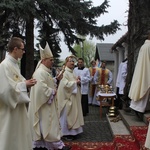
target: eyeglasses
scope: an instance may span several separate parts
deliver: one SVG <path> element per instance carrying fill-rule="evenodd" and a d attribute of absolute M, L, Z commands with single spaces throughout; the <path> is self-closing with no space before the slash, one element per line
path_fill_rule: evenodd
<path fill-rule="evenodd" d="M 25 51 L 25 49 L 23 48 L 17 48 L 23 51 Z"/>
<path fill-rule="evenodd" d="M 67 62 L 74 62 L 74 60 L 70 60 Z"/>
<path fill-rule="evenodd" d="M 70 59 L 69 57 L 68 62 L 75 62 L 75 59 L 71 58 Z"/>

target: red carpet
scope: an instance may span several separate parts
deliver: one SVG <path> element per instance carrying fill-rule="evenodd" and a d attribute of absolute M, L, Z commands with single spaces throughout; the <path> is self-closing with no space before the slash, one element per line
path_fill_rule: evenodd
<path fill-rule="evenodd" d="M 114 140 L 114 144 L 116 149 L 114 150 L 140 150 L 140 148 L 139 147 L 135 141 L 135 139 L 130 135 L 117 135 L 119 136 L 115 136 Z"/>
<path fill-rule="evenodd" d="M 72 147 L 72 149 L 70 150 L 114 150 L 114 146 L 113 142 L 69 142 L 65 144 L 67 145 L 71 145 Z"/>
<path fill-rule="evenodd" d="M 132 127 L 134 126 L 130 127 L 131 132 L 132 132 L 133 137 L 134 137 L 137 144 L 138 146 L 139 144 L 139 147 L 143 150 L 145 150 L 144 146 L 146 138 L 148 127 L 146 126 L 138 126 L 140 127 L 136 126 Z"/>
<path fill-rule="evenodd" d="M 70 150 L 146 150 L 146 148 L 144 147 L 147 131 L 148 127 L 146 126 L 142 126 L 138 127 L 136 126 L 132 126 L 134 127 L 130 127 L 131 133 L 131 135 L 116 135 L 114 136 L 114 140 L 111 142 L 66 142 L 66 145 L 71 145 L 72 147 L 72 149 Z"/>

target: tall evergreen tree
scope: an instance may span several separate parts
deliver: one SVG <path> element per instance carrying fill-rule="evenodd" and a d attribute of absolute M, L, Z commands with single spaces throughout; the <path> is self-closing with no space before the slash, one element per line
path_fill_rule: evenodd
<path fill-rule="evenodd" d="M 103 25 L 99 26 L 98 27 L 96 18 L 105 13 L 107 13 L 107 8 L 109 7 L 108 2 L 109 1 L 105 0 L 104 1 L 100 6 L 94 7 L 92 5 L 92 1 L 69 0 L 54 0 L 50 2 L 47 1 L 49 0 L 42 1 L 38 0 L 40 1 L 37 1 L 38 6 L 39 6 L 37 10 L 38 11 L 40 15 L 38 17 L 39 22 L 40 25 L 44 25 L 46 20 L 47 25 L 52 27 L 50 28 L 46 28 L 46 31 L 41 30 L 41 34 L 45 36 L 46 36 L 45 32 L 47 31 L 49 32 L 51 28 L 51 33 L 58 39 L 57 42 L 59 42 L 61 38 L 58 38 L 58 33 L 62 33 L 64 36 L 64 40 L 68 47 L 70 51 L 74 54 L 76 53 L 72 47 L 72 45 L 75 43 L 79 44 L 83 40 L 77 37 L 77 34 L 84 36 L 90 35 L 92 37 L 96 37 L 100 40 L 104 40 L 104 35 L 114 34 L 119 28 L 118 26 L 119 26 L 118 22 L 116 20 L 105 26 Z M 57 50 L 61 52 L 61 48 Z"/>
<path fill-rule="evenodd" d="M 4 56 L 6 52 L 6 47 L 8 40 L 9 36 L 10 36 L 9 32 L 9 28 L 10 24 L 8 20 L 7 21 L 7 16 L 8 16 L 6 11 L 5 10 L 1 10 L 0 13 L 0 30 L 1 28 L 0 33 L 0 63 L 4 58 Z"/>
<path fill-rule="evenodd" d="M 84 40 L 79 38 L 75 35 L 79 34 L 85 36 L 89 35 L 92 37 L 96 37 L 101 40 L 104 40 L 104 35 L 114 34 L 119 28 L 119 23 L 115 20 L 108 25 L 104 26 L 104 25 L 99 26 L 95 23 L 97 23 L 97 17 L 107 12 L 107 8 L 109 7 L 107 0 L 104 0 L 100 6 L 94 7 L 92 5 L 92 1 L 70 0 L 38 0 L 34 1 L 28 0 L 2 0 L 0 3 L 0 9 L 9 12 L 7 17 L 6 15 L 6 20 L 9 20 L 10 25 L 8 29 L 12 35 L 21 35 L 25 36 L 26 44 L 26 70 L 25 75 L 26 73 L 26 78 L 30 78 L 32 76 L 34 65 L 33 61 L 34 53 L 33 33 L 34 23 L 35 18 L 38 22 L 38 26 L 40 29 L 39 39 L 41 44 L 45 41 L 48 41 L 55 57 L 59 56 L 59 53 L 62 51 L 59 42 L 61 41 L 60 34 L 61 32 L 64 36 L 64 39 L 70 51 L 74 54 L 76 53 L 72 47 L 74 43 L 80 44 L 79 43 Z"/>

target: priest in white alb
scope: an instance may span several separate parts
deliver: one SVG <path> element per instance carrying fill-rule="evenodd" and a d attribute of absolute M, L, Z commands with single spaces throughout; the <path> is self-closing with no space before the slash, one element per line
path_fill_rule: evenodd
<path fill-rule="evenodd" d="M 142 46 L 139 52 L 139 53 L 136 64 L 133 76 L 129 93 L 129 97 L 131 100 L 130 108 L 134 109 L 139 116 L 141 120 L 141 114 L 145 112 L 146 109 L 149 109 L 150 111 L 150 106 L 149 108 L 147 107 L 150 99 L 149 95 L 150 95 L 150 60 L 150 32 L 148 35 L 148 38 Z"/>
<path fill-rule="evenodd" d="M 0 67 L 0 150 L 32 150 L 32 143 L 30 130 L 29 125 L 29 120 L 27 112 L 27 105 L 30 101 L 29 97 L 28 96 L 27 89 L 36 84 L 36 80 L 34 79 L 27 80 L 20 74 L 19 61 L 22 57 L 25 52 L 24 48 L 24 44 L 23 40 L 17 37 L 12 37 L 8 44 L 8 52 L 9 52 L 6 58 L 1 62 Z"/>
<path fill-rule="evenodd" d="M 83 128 L 82 127 L 84 124 L 82 109 L 81 104 L 81 91 L 80 87 L 81 83 L 80 79 L 76 77 L 73 73 L 74 65 L 74 61 L 75 61 L 73 56 L 70 56 L 66 58 L 65 63 L 65 70 L 63 74 L 63 78 L 60 81 L 58 88 L 57 95 L 58 109 L 60 118 L 61 130 L 63 134 L 63 137 L 67 140 L 72 140 L 77 137 L 77 135 L 83 132 Z"/>

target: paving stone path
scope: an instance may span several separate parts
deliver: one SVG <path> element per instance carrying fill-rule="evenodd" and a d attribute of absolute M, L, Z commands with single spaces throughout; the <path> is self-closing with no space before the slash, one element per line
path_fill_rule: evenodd
<path fill-rule="evenodd" d="M 99 107 L 95 106 L 89 106 L 89 113 L 85 118 L 84 116 L 85 125 L 83 126 L 83 130 L 84 132 L 82 134 L 78 135 L 77 139 L 73 140 L 75 141 L 88 142 L 108 142 L 112 141 L 113 138 L 110 130 L 109 124 L 106 118 L 106 113 L 108 112 L 108 108 L 103 108 L 103 115 L 101 120 L 100 118 Z"/>

